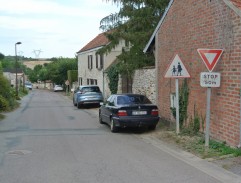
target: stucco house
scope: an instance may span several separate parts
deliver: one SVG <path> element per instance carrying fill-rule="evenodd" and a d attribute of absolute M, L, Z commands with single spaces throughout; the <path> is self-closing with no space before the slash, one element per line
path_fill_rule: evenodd
<path fill-rule="evenodd" d="M 104 96 L 104 98 L 107 98 L 110 94 L 110 92 L 108 84 L 108 80 L 106 72 L 106 70 L 112 64 L 116 61 L 116 57 L 122 52 L 122 48 L 126 45 L 124 41 L 120 41 L 119 45 L 117 46 L 113 49 L 107 54 L 102 55 L 98 54 L 95 53 L 104 46 L 108 45 L 110 42 L 106 36 L 105 37 L 105 33 L 101 33 L 98 35 L 81 49 L 77 52 L 78 58 L 78 84 L 81 85 L 98 85 L 100 88 Z"/>
<path fill-rule="evenodd" d="M 15 70 L 17 69 L 3 69 L 3 75 L 6 79 L 7 77 L 7 79 L 11 85 L 11 86 L 16 87 L 16 76 L 17 74 L 17 79 L 18 85 L 19 87 L 21 83 L 22 84 L 26 79 L 26 77 L 22 70 L 22 69 L 17 68 L 19 69 Z"/>
<path fill-rule="evenodd" d="M 227 142 L 230 146 L 241 146 L 241 102 L 240 98 L 241 76 L 241 0 L 170 0 L 169 5 L 144 50 L 144 52 L 151 51 L 155 51 L 156 67 L 157 101 L 160 111 L 160 115 L 167 120 L 173 120 L 173 116 L 170 109 L 171 105 L 170 95 L 175 94 L 175 81 L 164 77 L 166 70 L 177 53 L 191 76 L 187 81 L 189 92 L 187 113 L 189 121 L 196 114 L 201 118 L 205 119 L 207 103 L 206 100 L 207 92 L 207 88 L 200 86 L 200 73 L 208 71 L 197 50 L 202 48 L 207 49 L 223 49 L 223 53 L 221 57 L 212 72 L 217 72 L 221 74 L 221 83 L 220 87 L 211 88 L 211 101 L 210 136 L 218 140 Z M 180 79 L 179 88 L 185 79 Z"/>

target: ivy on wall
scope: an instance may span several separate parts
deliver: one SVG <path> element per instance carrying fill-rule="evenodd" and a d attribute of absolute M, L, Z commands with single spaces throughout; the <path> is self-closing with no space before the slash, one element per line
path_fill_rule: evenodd
<path fill-rule="evenodd" d="M 109 88 L 111 92 L 111 94 L 116 94 L 118 90 L 118 89 L 119 73 L 116 65 L 114 65 L 110 67 L 107 71 L 107 75 L 109 79 Z"/>

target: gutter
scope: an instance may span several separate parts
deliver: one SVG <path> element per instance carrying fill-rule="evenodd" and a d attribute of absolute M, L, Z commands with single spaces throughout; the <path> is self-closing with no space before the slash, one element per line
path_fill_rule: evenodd
<path fill-rule="evenodd" d="M 157 33 L 159 29 L 167 14 L 174 0 L 170 0 L 169 4 L 164 13 L 156 28 L 148 42 L 143 51 L 145 53 L 146 53 L 151 44 L 155 37 L 155 36 Z"/>

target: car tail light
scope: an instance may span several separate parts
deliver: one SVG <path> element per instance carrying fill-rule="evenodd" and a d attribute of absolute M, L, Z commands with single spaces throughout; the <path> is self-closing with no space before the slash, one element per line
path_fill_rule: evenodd
<path fill-rule="evenodd" d="M 127 111 L 125 110 L 119 110 L 117 115 L 120 116 L 127 116 Z"/>
<path fill-rule="evenodd" d="M 158 116 L 158 109 L 152 109 L 151 114 L 151 115 L 156 116 Z"/>

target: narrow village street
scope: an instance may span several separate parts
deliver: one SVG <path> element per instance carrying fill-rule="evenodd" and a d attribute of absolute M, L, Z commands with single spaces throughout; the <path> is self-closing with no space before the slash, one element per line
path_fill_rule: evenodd
<path fill-rule="evenodd" d="M 6 114 L 6 118 L 0 122 L 0 183 L 44 183 L 42 182 L 55 183 L 95 182 L 112 183 L 147 183 L 154 183 L 158 182 L 167 183 L 175 182 L 182 183 L 214 183 L 223 182 L 236 183 L 241 182 L 240 176 L 233 174 L 206 161 L 184 152 L 179 149 L 172 149 L 156 139 L 146 134 L 140 134 L 130 130 L 124 130 L 119 133 L 111 133 L 108 126 L 99 124 L 98 119 L 98 110 L 95 108 L 88 108 L 78 109 L 74 107 L 69 97 L 51 91 L 35 89 L 22 99 L 20 108 L 13 112 Z"/>

